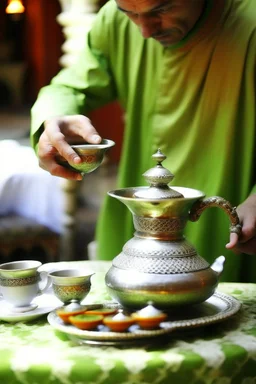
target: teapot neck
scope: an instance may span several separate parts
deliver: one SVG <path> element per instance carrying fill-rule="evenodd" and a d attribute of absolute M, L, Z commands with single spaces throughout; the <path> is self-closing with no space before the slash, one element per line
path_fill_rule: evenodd
<path fill-rule="evenodd" d="M 147 238 L 152 238 L 165 241 L 171 241 L 180 240 L 184 238 L 183 233 L 187 220 L 184 216 L 172 218 L 159 218 L 139 216 L 133 214 L 133 220 L 134 226 L 136 230 L 135 235 L 136 237 Z"/>

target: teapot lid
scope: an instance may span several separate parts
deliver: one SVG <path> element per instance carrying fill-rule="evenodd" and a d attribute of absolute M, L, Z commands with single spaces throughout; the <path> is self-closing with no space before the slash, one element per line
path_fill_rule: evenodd
<path fill-rule="evenodd" d="M 154 167 L 146 171 L 143 175 L 147 182 L 151 185 L 147 188 L 139 189 L 134 193 L 134 197 L 142 198 L 159 199 L 181 198 L 185 197 L 182 194 L 171 188 L 167 185 L 173 180 L 174 176 L 169 170 L 162 166 L 162 162 L 166 159 L 166 157 L 159 148 L 156 153 L 152 155 L 153 160 L 157 160 L 157 165 Z"/>

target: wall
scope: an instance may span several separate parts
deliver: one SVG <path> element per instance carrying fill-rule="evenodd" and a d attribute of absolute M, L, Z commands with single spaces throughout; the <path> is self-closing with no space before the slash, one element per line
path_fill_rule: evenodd
<path fill-rule="evenodd" d="M 25 7 L 25 12 L 20 20 L 13 20 L 12 16 L 5 13 L 5 9 L 7 4 L 7 0 L 0 0 L 0 43 L 7 42 L 13 45 L 14 51 L 11 57 L 11 62 L 25 62 L 27 66 L 26 75 L 24 81 L 24 102 L 33 103 L 37 95 L 38 91 L 41 87 L 49 82 L 51 78 L 57 73 L 60 68 L 58 61 L 61 54 L 61 46 L 64 40 L 61 28 L 56 21 L 56 16 L 61 12 L 58 0 L 22 0 Z"/>
<path fill-rule="evenodd" d="M 61 11 L 58 0 L 44 1 L 46 0 L 26 0 L 26 11 L 25 36 L 25 56 L 29 69 L 29 74 L 28 79 L 30 100 L 34 100 L 40 88 L 49 83 L 50 79 L 57 73 L 60 68 L 58 60 L 61 55 L 61 46 L 64 40 L 61 28 L 56 21 L 56 17 Z"/>

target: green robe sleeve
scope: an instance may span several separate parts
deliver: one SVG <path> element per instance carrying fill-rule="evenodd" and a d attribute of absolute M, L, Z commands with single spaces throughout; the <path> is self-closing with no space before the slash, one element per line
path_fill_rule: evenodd
<path fill-rule="evenodd" d="M 116 99 L 116 89 L 114 79 L 109 68 L 108 60 L 102 51 L 105 43 L 107 45 L 107 30 L 109 22 L 103 10 L 98 14 L 93 27 L 85 39 L 85 45 L 75 65 L 62 70 L 54 77 L 49 85 L 42 88 L 39 93 L 37 100 L 33 106 L 31 112 L 31 144 L 36 150 L 39 138 L 43 128 L 44 121 L 51 117 L 55 116 L 79 114 L 85 114 L 92 110 L 110 102 Z"/>

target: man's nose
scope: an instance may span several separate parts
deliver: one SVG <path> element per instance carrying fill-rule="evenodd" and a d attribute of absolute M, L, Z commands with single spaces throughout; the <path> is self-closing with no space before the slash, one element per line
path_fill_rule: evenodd
<path fill-rule="evenodd" d="M 148 15 L 139 15 L 138 18 L 137 23 L 139 26 L 141 33 L 144 38 L 149 38 L 156 33 L 157 29 L 158 22 L 157 22 L 156 18 L 153 17 Z"/>

